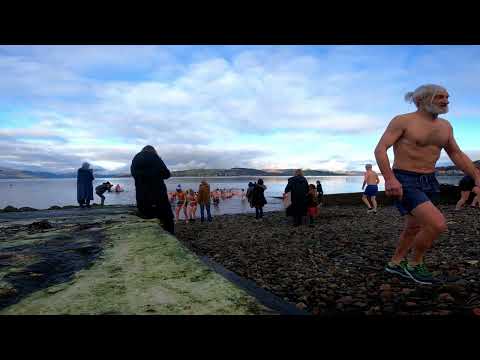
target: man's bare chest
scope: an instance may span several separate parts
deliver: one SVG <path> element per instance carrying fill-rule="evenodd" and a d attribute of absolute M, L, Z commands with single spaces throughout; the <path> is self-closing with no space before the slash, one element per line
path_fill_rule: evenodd
<path fill-rule="evenodd" d="M 402 137 L 402 142 L 417 146 L 418 147 L 427 147 L 434 146 L 442 148 L 447 144 L 449 137 L 449 128 L 441 124 L 436 124 L 432 126 L 428 126 L 413 124 L 407 127 Z"/>

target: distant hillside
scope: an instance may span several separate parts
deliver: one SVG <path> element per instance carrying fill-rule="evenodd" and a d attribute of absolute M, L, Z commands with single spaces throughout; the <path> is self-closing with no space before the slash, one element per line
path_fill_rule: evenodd
<path fill-rule="evenodd" d="M 176 171 L 172 171 L 172 177 L 205 177 L 228 176 L 250 176 L 254 177 L 269 176 L 293 176 L 295 169 L 276 169 L 262 170 L 247 168 L 233 168 L 231 169 L 195 169 Z M 76 172 L 60 173 L 41 172 L 21 170 L 6 168 L 0 168 L 0 179 L 12 179 L 35 178 L 76 178 Z M 360 175 L 364 173 L 356 171 L 342 172 L 336 172 L 324 170 L 312 170 L 308 169 L 303 171 L 305 176 L 353 175 Z M 96 178 L 115 178 L 130 177 L 130 173 L 110 173 L 104 169 L 94 169 L 94 174 Z"/>
<path fill-rule="evenodd" d="M 32 178 L 35 177 L 31 175 L 26 172 L 19 170 L 4 168 L 0 168 L 0 179 L 17 179 L 28 178 Z"/>
<path fill-rule="evenodd" d="M 205 177 L 228 176 L 248 176 L 253 177 L 276 176 L 293 176 L 295 169 L 263 169 L 263 170 L 247 168 L 232 168 L 230 169 L 193 169 L 176 171 L 172 171 L 172 177 Z M 76 178 L 76 171 L 67 173 L 58 174 L 46 172 L 26 171 L 7 168 L 0 168 L 0 179 L 46 178 Z M 363 175 L 364 171 L 339 171 L 317 170 L 305 169 L 303 171 L 305 176 L 354 176 Z M 131 177 L 131 175 L 123 169 L 115 173 L 100 168 L 93 171 L 96 178 L 118 178 Z M 463 174 L 454 165 L 450 166 L 437 167 L 437 173 L 444 175 L 454 175 Z M 480 159 L 474 163 L 480 164 Z"/>
<path fill-rule="evenodd" d="M 454 175 L 458 174 L 462 174 L 464 173 L 455 166 L 456 165 L 453 165 L 449 166 L 444 166 L 438 167 L 436 168 L 437 172 L 437 173 L 444 174 L 450 174 Z M 480 160 L 479 160 L 474 161 L 474 162 L 476 166 L 480 166 Z"/>
<path fill-rule="evenodd" d="M 262 176 L 293 176 L 295 169 L 276 169 L 262 170 L 247 168 L 233 168 L 231 169 L 196 169 L 177 171 L 172 171 L 172 176 L 176 177 L 201 176 L 209 177 L 212 176 Z M 305 176 L 318 176 L 341 175 L 355 175 L 364 174 L 361 172 L 354 171 L 344 172 L 336 172 L 324 170 L 312 170 L 308 169 L 303 171 Z"/>
<path fill-rule="evenodd" d="M 60 178 L 76 178 L 77 174 L 76 172 L 60 173 L 43 172 L 39 171 L 20 170 L 8 168 L 0 167 L 0 179 L 37 179 Z M 102 176 L 111 177 L 115 177 L 110 174 L 101 174 L 106 170 L 102 169 L 94 169 L 94 175 L 97 177 L 104 177 Z M 130 176 L 129 174 L 126 176 Z"/>

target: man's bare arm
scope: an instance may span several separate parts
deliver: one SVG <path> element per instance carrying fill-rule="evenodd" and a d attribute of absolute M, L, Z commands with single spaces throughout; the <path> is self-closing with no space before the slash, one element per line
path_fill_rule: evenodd
<path fill-rule="evenodd" d="M 403 119 L 395 117 L 389 124 L 376 147 L 374 152 L 377 163 L 381 172 L 386 180 L 388 180 L 394 177 L 390 164 L 389 159 L 387 154 L 387 150 L 403 135 L 404 130 Z"/>
<path fill-rule="evenodd" d="M 461 170 L 470 176 L 474 179 L 477 186 L 480 186 L 480 171 L 476 169 L 472 161 L 466 154 L 462 152 L 457 143 L 455 139 L 453 134 L 453 130 L 450 125 L 450 134 L 448 142 L 444 148 L 447 153 L 454 164 Z"/>

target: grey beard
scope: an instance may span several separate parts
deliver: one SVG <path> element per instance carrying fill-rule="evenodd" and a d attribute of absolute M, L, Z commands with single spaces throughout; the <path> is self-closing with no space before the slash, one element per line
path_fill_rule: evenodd
<path fill-rule="evenodd" d="M 425 106 L 425 110 L 430 113 L 433 114 L 437 115 L 440 114 L 444 114 L 448 112 L 449 111 L 448 106 L 444 109 L 432 104 L 428 104 L 426 105 Z"/>

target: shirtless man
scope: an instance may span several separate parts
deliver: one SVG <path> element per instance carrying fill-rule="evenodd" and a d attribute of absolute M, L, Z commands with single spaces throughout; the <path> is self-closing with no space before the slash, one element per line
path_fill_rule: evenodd
<path fill-rule="evenodd" d="M 418 111 L 397 116 L 391 121 L 375 149 L 375 156 L 379 167 L 384 177 L 386 195 L 395 197 L 395 203 L 402 216 L 406 214 L 404 231 L 400 234 L 400 241 L 392 258 L 385 268 L 387 272 L 410 278 L 418 283 L 431 284 L 436 282 L 424 264 L 424 255 L 441 233 L 447 230 L 445 217 L 431 201 L 439 192 L 439 184 L 435 177 L 435 166 L 443 148 L 456 166 L 474 179 L 476 185 L 472 190 L 480 195 L 480 172 L 474 167 L 472 162 L 460 149 L 455 140 L 452 127 L 448 121 L 437 116 L 448 112 L 449 95 L 445 88 L 437 85 L 424 85 L 406 94 L 405 100 L 415 104 Z M 387 151 L 393 145 L 394 154 L 393 170 L 391 169 Z M 406 257 L 410 249 L 414 250 L 412 258 L 407 262 Z"/>
<path fill-rule="evenodd" d="M 366 204 L 368 208 L 367 213 L 372 212 L 376 214 L 377 210 L 377 206 L 376 197 L 378 190 L 379 177 L 376 172 L 372 170 L 372 165 L 368 163 L 365 167 L 366 171 L 364 178 L 364 181 L 362 186 L 362 190 L 367 186 L 364 193 L 362 197 L 362 201 Z M 373 207 L 370 204 L 368 197 L 371 200 Z"/>

